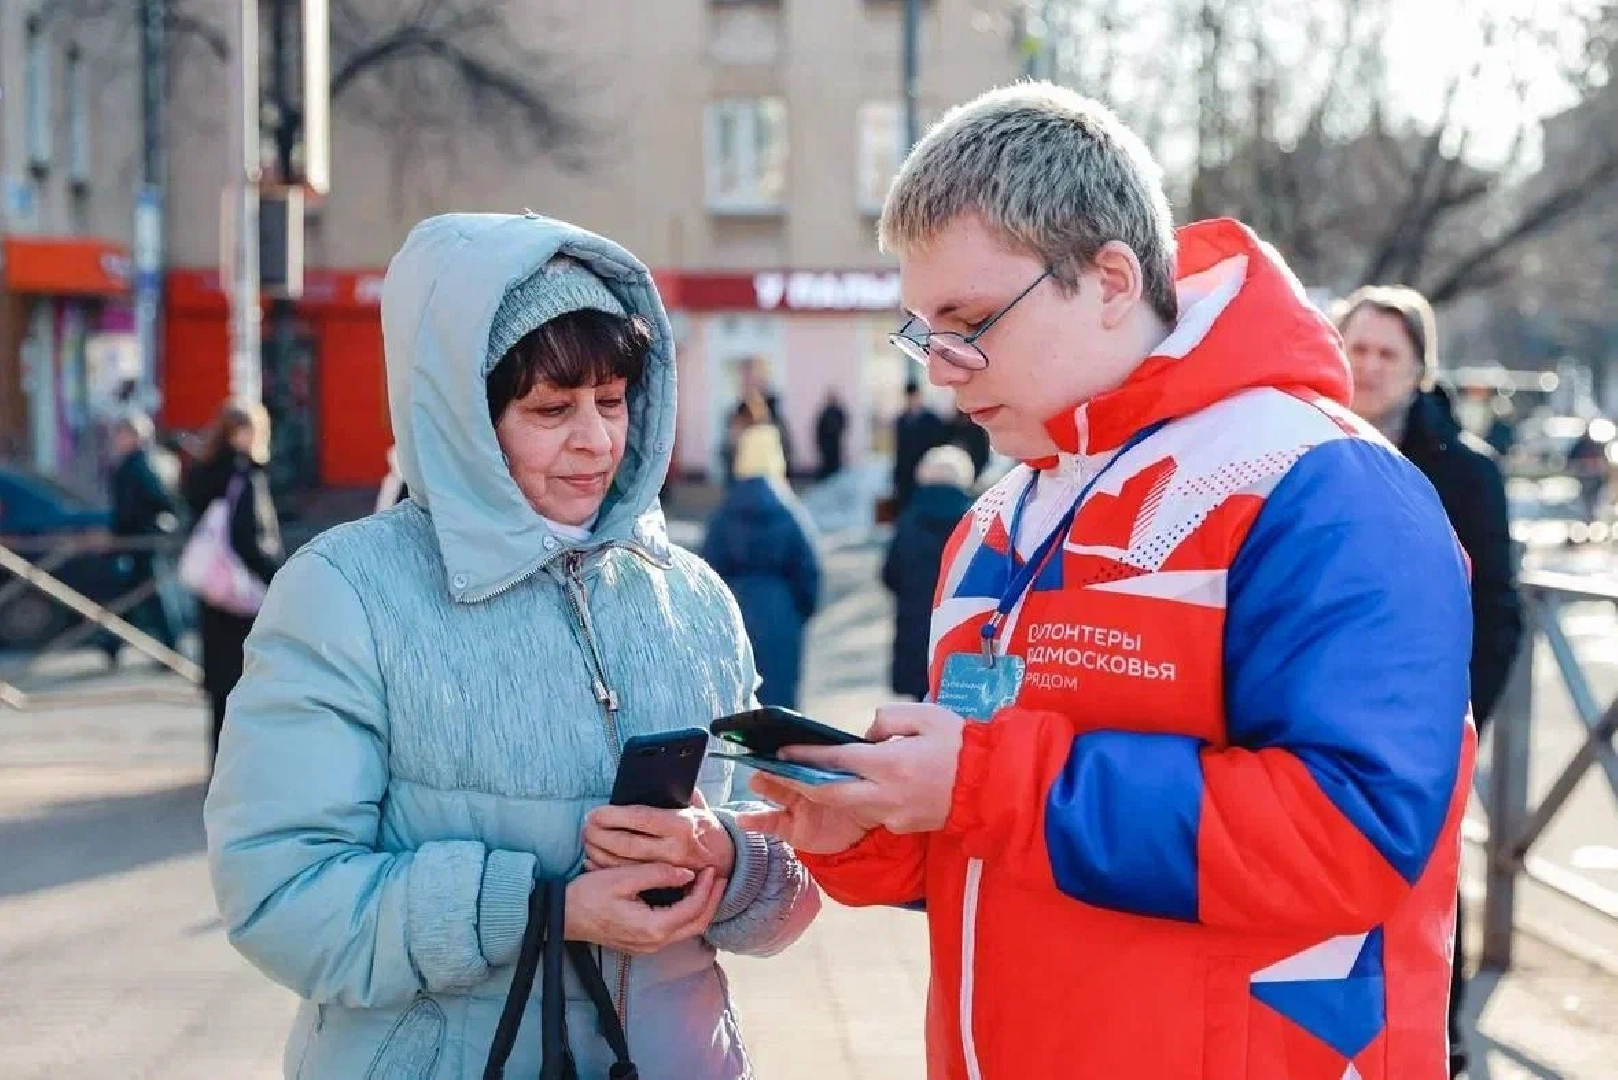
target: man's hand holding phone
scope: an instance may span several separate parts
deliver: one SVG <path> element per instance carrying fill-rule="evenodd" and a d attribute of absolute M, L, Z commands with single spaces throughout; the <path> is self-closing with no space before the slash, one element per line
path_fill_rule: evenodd
<path fill-rule="evenodd" d="M 949 814 L 965 720 L 955 713 L 931 703 L 898 703 L 880 708 L 864 744 L 781 747 L 780 757 L 794 762 L 856 774 L 857 780 L 811 786 L 775 777 L 756 777 L 752 788 L 784 808 L 775 815 L 745 815 L 743 826 L 771 832 L 798 846 L 793 834 L 804 838 L 803 850 L 825 854 L 845 850 L 863 836 L 863 830 L 880 825 L 895 833 L 929 832 L 942 828 Z"/>

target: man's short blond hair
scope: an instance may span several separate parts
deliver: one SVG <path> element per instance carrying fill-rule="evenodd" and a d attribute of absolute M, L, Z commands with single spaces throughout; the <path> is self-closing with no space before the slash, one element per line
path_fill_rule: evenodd
<path fill-rule="evenodd" d="M 882 249 L 895 253 L 925 245 L 961 215 L 976 214 L 1014 247 L 1042 260 L 1068 289 L 1106 243 L 1118 240 L 1132 249 L 1142 265 L 1144 294 L 1154 311 L 1173 326 L 1179 313 L 1174 286 L 1176 249 L 1172 215 L 1163 186 L 1162 171 L 1145 144 L 1104 105 L 1049 82 L 1022 82 L 987 92 L 947 113 L 910 152 L 891 187 L 878 225 Z"/>

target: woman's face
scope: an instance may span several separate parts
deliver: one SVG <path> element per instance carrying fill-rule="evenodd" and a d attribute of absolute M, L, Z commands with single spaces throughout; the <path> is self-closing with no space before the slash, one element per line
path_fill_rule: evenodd
<path fill-rule="evenodd" d="M 514 481 L 535 511 L 554 522 L 582 526 L 597 513 L 621 462 L 629 425 L 626 379 L 620 379 L 566 390 L 540 378 L 526 396 L 511 401 L 494 427 Z"/>

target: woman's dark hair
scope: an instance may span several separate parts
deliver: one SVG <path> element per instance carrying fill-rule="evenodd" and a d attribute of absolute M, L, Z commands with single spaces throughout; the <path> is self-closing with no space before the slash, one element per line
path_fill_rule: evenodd
<path fill-rule="evenodd" d="M 486 378 L 486 391 L 491 421 L 497 424 L 509 404 L 526 396 L 541 379 L 568 390 L 622 378 L 633 387 L 642 377 L 654 338 L 650 324 L 640 315 L 625 317 L 588 308 L 559 315 L 525 335 L 502 357 Z"/>

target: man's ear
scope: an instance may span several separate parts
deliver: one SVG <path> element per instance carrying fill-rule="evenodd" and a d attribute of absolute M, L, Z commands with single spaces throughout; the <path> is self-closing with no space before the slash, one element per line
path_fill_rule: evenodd
<path fill-rule="evenodd" d="M 1092 272 L 1100 288 L 1102 326 L 1108 329 L 1116 328 L 1141 300 L 1144 289 L 1144 276 L 1138 257 L 1127 244 L 1117 240 L 1108 242 L 1100 248 L 1092 262 Z"/>

